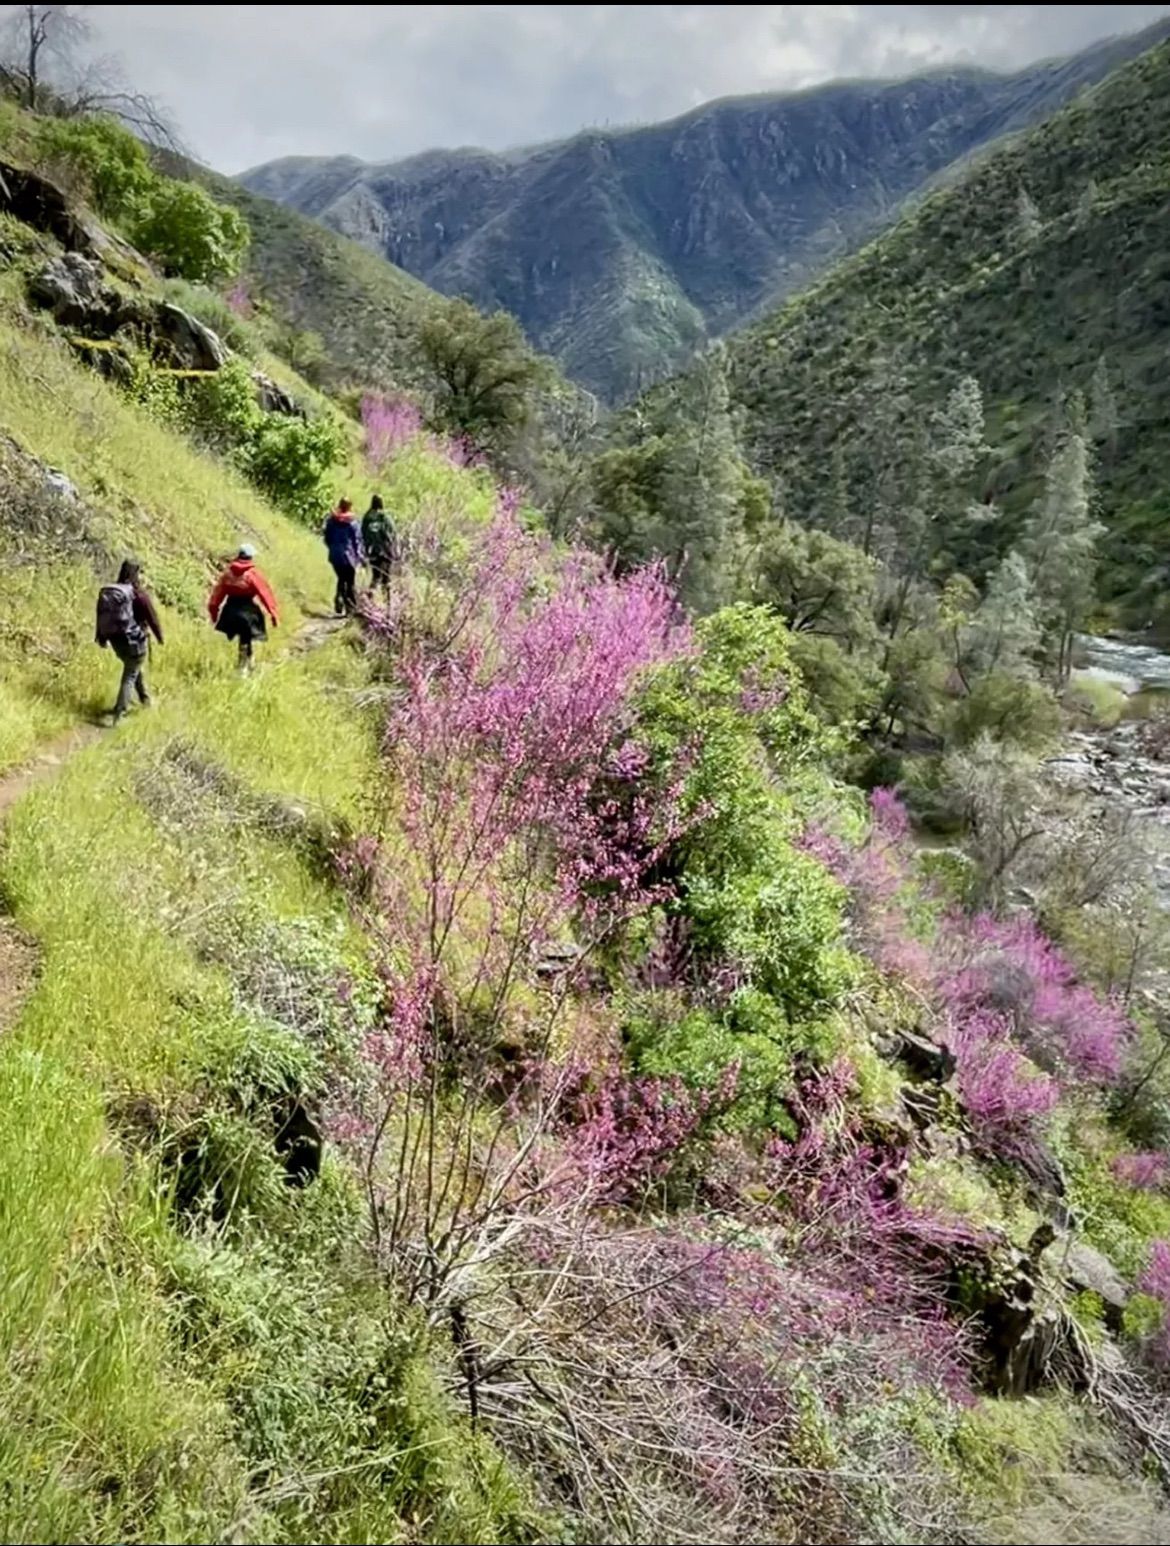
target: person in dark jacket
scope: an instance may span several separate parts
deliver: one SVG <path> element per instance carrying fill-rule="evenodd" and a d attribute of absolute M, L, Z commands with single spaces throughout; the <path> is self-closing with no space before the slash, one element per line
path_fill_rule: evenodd
<path fill-rule="evenodd" d="M 254 641 L 267 638 L 265 613 L 275 629 L 279 624 L 278 605 L 269 583 L 255 566 L 253 547 L 242 544 L 237 554 L 220 576 L 208 602 L 209 615 L 217 630 L 238 641 L 240 675 L 248 675 L 252 670 Z"/>
<path fill-rule="evenodd" d="M 152 599 L 142 586 L 140 563 L 128 557 L 121 565 L 116 585 L 103 587 L 99 595 L 95 639 L 100 648 L 110 647 L 122 664 L 122 675 L 115 705 L 111 713 L 112 723 L 117 724 L 127 711 L 135 691 L 142 705 L 147 706 L 151 701 L 144 674 L 150 634 L 162 645 L 163 635 L 157 610 Z"/>
<path fill-rule="evenodd" d="M 392 520 L 385 508 L 381 496 L 375 494 L 361 523 L 361 536 L 371 576 L 371 589 L 375 594 L 380 590 L 389 594 L 393 567 L 399 556 L 398 537 Z"/>
<path fill-rule="evenodd" d="M 356 569 L 366 561 L 361 532 L 348 499 L 341 499 L 336 510 L 330 514 L 323 527 L 323 539 L 337 580 L 335 611 L 339 616 L 352 613 L 356 606 Z"/>

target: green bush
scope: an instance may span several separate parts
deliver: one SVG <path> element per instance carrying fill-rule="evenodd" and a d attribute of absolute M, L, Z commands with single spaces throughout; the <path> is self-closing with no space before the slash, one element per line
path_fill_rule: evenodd
<path fill-rule="evenodd" d="M 310 421 L 265 414 L 249 443 L 240 453 L 241 464 L 248 477 L 286 513 L 309 524 L 321 519 L 328 500 L 327 478 L 343 456 L 344 446 L 340 431 L 331 419 L 321 418 Z"/>
<path fill-rule="evenodd" d="M 718 1127 L 731 1131 L 770 1132 L 791 1122 L 783 1101 L 791 1086 L 794 1058 L 799 1052 L 822 1060 L 834 1050 L 825 1030 L 791 1025 L 773 1001 L 747 988 L 736 995 L 725 1017 L 686 1005 L 680 995 L 668 992 L 643 995 L 632 1004 L 622 1030 L 631 1066 L 639 1073 L 660 1078 L 677 1077 L 693 1090 L 715 1091 L 729 1066 L 740 1068 L 736 1091 L 728 1109 L 715 1113 Z"/>
<path fill-rule="evenodd" d="M 1125 712 L 1127 701 L 1127 695 L 1113 684 L 1094 677 L 1081 675 L 1073 679 L 1065 693 L 1065 704 L 1077 720 L 1093 727 L 1110 729 L 1117 725 Z"/>
<path fill-rule="evenodd" d="M 697 953 L 713 962 L 734 961 L 748 986 L 774 999 L 784 1014 L 803 1019 L 837 997 L 852 978 L 852 962 L 842 943 L 843 892 L 824 869 L 795 848 L 792 841 L 803 825 L 795 800 L 807 765 L 824 746 L 824 734 L 810 712 L 784 624 L 769 609 L 740 604 L 712 614 L 698 625 L 699 655 L 661 672 L 647 688 L 642 709 L 642 734 L 670 767 L 680 754 L 690 763 L 684 798 L 687 808 L 705 811 L 699 840 L 682 839 L 673 857 L 679 908 L 689 922 Z"/>
<path fill-rule="evenodd" d="M 101 215 L 118 222 L 138 216 L 158 180 L 150 167 L 143 144 L 121 124 L 106 115 L 66 119 L 48 118 L 37 121 L 38 150 L 48 161 L 59 163 L 84 183 L 86 195 Z"/>
<path fill-rule="evenodd" d="M 977 682 L 968 696 L 959 703 L 952 717 L 951 738 L 960 747 L 970 746 L 985 733 L 1002 744 L 1037 753 L 1047 751 L 1058 739 L 1061 728 L 1060 708 L 1052 692 L 1040 683 L 994 673 Z"/>
<path fill-rule="evenodd" d="M 235 357 L 214 374 L 187 382 L 183 395 L 183 421 L 186 428 L 209 447 L 224 452 L 251 444 L 261 427 L 263 415 L 257 403 L 255 387 L 247 364 Z"/>
<path fill-rule="evenodd" d="M 128 233 L 135 244 L 161 264 L 167 273 L 199 283 L 206 283 L 237 273 L 249 243 L 249 229 L 243 217 L 235 210 L 217 203 L 198 185 L 157 178 L 144 204 L 131 223 Z"/>

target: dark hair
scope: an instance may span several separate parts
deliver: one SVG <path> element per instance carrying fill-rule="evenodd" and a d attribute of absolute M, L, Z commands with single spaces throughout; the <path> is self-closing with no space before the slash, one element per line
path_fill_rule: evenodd
<path fill-rule="evenodd" d="M 135 584 L 139 581 L 141 567 L 140 562 L 132 558 L 125 558 L 121 565 L 118 576 L 118 584 Z"/>
<path fill-rule="evenodd" d="M 352 510 L 352 502 L 347 498 L 342 498 L 339 502 L 339 510 L 342 512 L 347 512 Z"/>
<path fill-rule="evenodd" d="M 370 505 L 370 509 L 381 511 L 384 507 L 382 497 L 375 493 L 371 498 Z"/>

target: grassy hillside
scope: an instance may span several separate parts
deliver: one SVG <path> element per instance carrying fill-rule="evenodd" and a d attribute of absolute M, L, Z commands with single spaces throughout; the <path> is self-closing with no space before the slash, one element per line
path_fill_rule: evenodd
<path fill-rule="evenodd" d="M 801 289 L 833 262 L 895 218 L 902 204 L 950 164 L 1004 134 L 1038 122 L 1118 65 L 1165 36 L 1164 22 L 1143 33 L 1100 43 L 1069 59 L 1042 61 L 1010 76 L 957 68 L 899 81 L 841 81 L 797 92 L 715 101 L 667 123 L 582 133 L 562 142 L 499 155 L 479 150 L 433 151 L 398 162 L 365 164 L 352 157 L 293 157 L 245 172 L 243 183 L 352 237 L 448 295 L 465 295 L 484 309 L 505 308 L 519 319 L 535 347 L 554 355 L 568 375 L 608 401 L 620 401 L 685 364 L 705 338 L 724 335 L 760 310 Z"/>
<path fill-rule="evenodd" d="M 748 438 L 760 466 L 781 479 L 791 513 L 813 520 L 829 495 L 828 477 L 875 432 L 894 372 L 907 377 L 917 401 L 933 407 L 961 374 L 974 374 L 984 391 L 995 454 L 986 489 L 1007 511 L 1005 539 L 1035 490 L 1049 423 L 1062 393 L 1084 393 L 1097 446 L 1102 515 L 1109 529 L 1104 584 L 1126 621 L 1141 625 L 1159 609 L 1166 571 L 1167 484 L 1170 479 L 1170 405 L 1164 361 L 1170 317 L 1163 216 L 1170 185 L 1170 47 L 1162 44 L 1043 125 L 992 155 L 806 294 L 735 340 L 734 392 L 748 413 Z M 1023 234 L 1019 216 L 1021 191 L 1035 203 L 1040 221 Z M 1100 401 L 1095 378 L 1107 381 L 1116 414 Z"/>
<path fill-rule="evenodd" d="M 1170 1450 L 1159 1384 L 1170 1361 L 1170 1166 L 1134 1144 L 1164 1145 L 1169 1105 L 1164 1079 L 1124 1084 L 1158 1039 L 1076 974 L 1029 920 L 963 913 L 965 860 L 926 873 L 891 790 L 866 800 L 839 780 L 840 739 L 816 719 L 785 628 L 765 607 L 728 607 L 692 627 L 656 570 L 615 576 L 594 554 L 553 544 L 519 496 L 405 417 L 386 424 L 377 467 L 337 460 L 329 476 L 359 499 L 378 483 L 407 541 L 389 605 L 342 629 L 320 617 L 332 585 L 315 532 L 284 516 L 239 475 L 241 442 L 208 450 L 200 417 L 176 412 L 168 368 L 147 358 L 121 388 L 99 378 L 25 296 L 25 275 L 53 245 L 8 219 L 0 230 L 0 939 L 0 1534 L 16 1542 L 883 1541 L 1166 1539 L 1165 1507 L 1152 1480 Z M 34 761 L 110 699 L 117 668 L 91 641 L 95 585 L 132 548 L 163 608 L 167 641 L 150 662 L 158 704 L 48 763 Z M 202 610 L 217 559 L 247 536 L 285 606 L 256 676 L 241 681 Z M 237 409 L 251 386 L 230 364 L 211 375 Z M 285 383 L 329 424 L 335 409 L 290 375 Z"/>
<path fill-rule="evenodd" d="M 235 205 L 247 219 L 252 235 L 246 270 L 247 282 L 290 326 L 318 334 L 334 369 L 371 383 L 400 384 L 413 378 L 418 364 L 414 341 L 419 319 L 435 298 L 434 292 L 375 253 L 297 213 L 256 195 L 228 179 L 207 175 L 206 181 L 216 197 Z"/>

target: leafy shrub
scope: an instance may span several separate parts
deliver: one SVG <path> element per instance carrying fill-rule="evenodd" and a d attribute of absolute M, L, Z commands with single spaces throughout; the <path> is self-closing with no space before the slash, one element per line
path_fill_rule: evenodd
<path fill-rule="evenodd" d="M 140 215 L 159 179 L 152 173 L 143 144 L 115 119 L 105 116 L 68 118 L 46 118 L 37 122 L 38 149 L 49 161 L 62 163 L 72 175 L 81 180 L 89 197 L 100 214 L 117 223 Z"/>
<path fill-rule="evenodd" d="M 789 1030 L 788 1045 L 752 1027 L 751 1006 L 745 994 L 729 1016 L 720 1016 L 702 1008 L 688 1007 L 676 994 L 662 993 L 644 996 L 633 1004 L 623 1031 L 628 1056 L 636 1072 L 661 1078 L 678 1077 L 693 1091 L 718 1091 L 724 1088 L 729 1067 L 738 1071 L 735 1090 L 728 1093 L 727 1109 L 719 1115 L 719 1125 L 728 1130 L 770 1131 L 787 1121 L 782 1098 L 791 1084 L 795 1037 Z"/>
<path fill-rule="evenodd" d="M 688 926 L 694 969 L 707 977 L 724 967 L 730 987 L 755 989 L 774 998 L 789 1013 L 804 1017 L 838 996 L 850 980 L 850 963 L 841 941 L 843 893 L 821 868 L 792 845 L 799 827 L 790 801 L 777 788 L 777 778 L 798 782 L 801 767 L 824 743 L 792 661 L 787 627 L 767 608 L 736 605 L 703 619 L 696 631 L 701 653 L 667 668 L 648 686 L 642 707 L 643 732 L 655 753 L 672 765 L 681 754 L 689 764 L 683 794 L 683 808 L 703 815 L 695 834 L 682 836 L 669 860 L 679 879 L 677 910 Z"/>
<path fill-rule="evenodd" d="M 183 395 L 183 419 L 186 428 L 205 444 L 214 449 L 225 452 L 250 443 L 260 430 L 263 416 L 256 400 L 255 389 L 249 369 L 243 361 L 233 357 L 218 372 L 187 382 Z"/>
<path fill-rule="evenodd" d="M 159 262 L 167 272 L 201 284 L 237 273 L 251 236 L 245 219 L 235 210 L 215 202 L 205 190 L 194 184 L 157 178 L 146 200 L 131 222 L 127 232 L 136 245 Z"/>
<path fill-rule="evenodd" d="M 1080 676 L 1072 681 L 1065 694 L 1065 704 L 1077 718 L 1091 726 L 1108 729 L 1117 725 L 1124 713 L 1127 702 L 1126 694 L 1112 683 L 1087 676 Z"/>
<path fill-rule="evenodd" d="M 310 421 L 266 414 L 240 455 L 242 466 L 252 481 L 289 515 L 311 524 L 320 518 L 329 498 L 326 479 L 341 459 L 344 448 L 340 432 L 332 420 L 324 417 Z"/>
<path fill-rule="evenodd" d="M 953 739 L 960 746 L 970 746 L 985 733 L 998 742 L 1034 752 L 1044 752 L 1055 742 L 1061 730 L 1060 710 L 1052 691 L 1039 683 L 996 673 L 980 679 L 954 712 L 951 729 Z"/>

